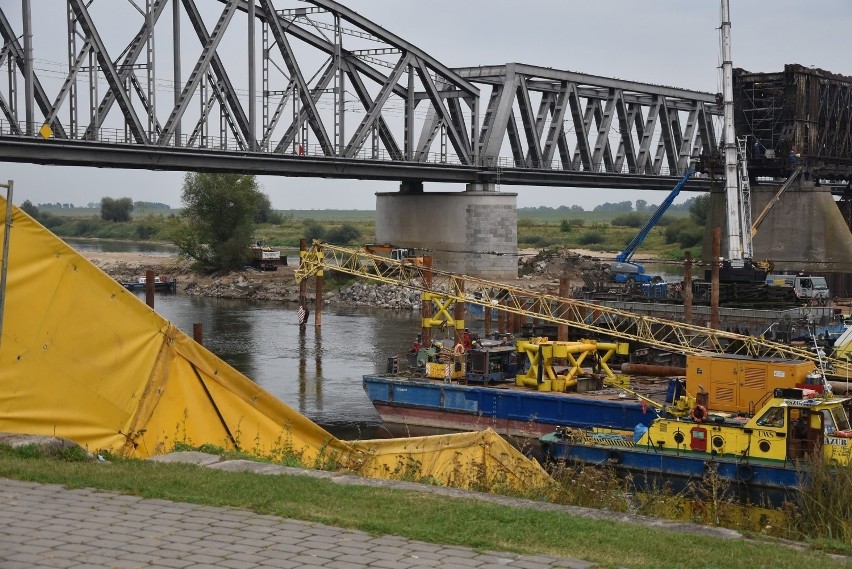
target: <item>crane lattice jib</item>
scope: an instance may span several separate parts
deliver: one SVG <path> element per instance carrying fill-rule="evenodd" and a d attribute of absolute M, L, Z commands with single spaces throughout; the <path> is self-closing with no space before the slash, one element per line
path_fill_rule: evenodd
<path fill-rule="evenodd" d="M 833 366 L 836 371 L 845 369 L 846 363 L 838 359 L 823 357 L 821 363 L 818 356 L 808 350 L 765 339 L 659 318 L 645 316 L 590 302 L 531 291 L 508 284 L 423 267 L 360 251 L 315 241 L 312 248 L 305 252 L 295 277 L 300 281 L 324 269 L 337 271 L 385 283 L 443 295 L 456 301 L 479 305 L 553 323 L 571 326 L 600 336 L 630 341 L 681 354 L 693 354 L 712 352 L 815 361 L 816 365 Z M 424 273 L 431 271 L 431 288 L 424 287 Z"/>

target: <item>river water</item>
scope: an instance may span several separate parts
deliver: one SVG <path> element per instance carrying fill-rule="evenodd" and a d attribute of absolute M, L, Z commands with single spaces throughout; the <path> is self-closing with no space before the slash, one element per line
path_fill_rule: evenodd
<path fill-rule="evenodd" d="M 243 373 L 279 399 L 341 438 L 368 438 L 385 435 L 380 432 L 381 420 L 362 388 L 362 375 L 386 371 L 387 357 L 395 355 L 405 356 L 420 329 L 419 316 L 413 312 L 361 307 L 326 305 L 322 315 L 322 328 L 315 328 L 313 311 L 304 332 L 300 332 L 295 304 L 195 297 L 182 294 L 159 294 L 155 295 L 155 310 L 191 337 L 194 323 L 202 323 L 204 346 Z M 144 303 L 144 291 L 138 294 Z"/>
<path fill-rule="evenodd" d="M 207 298 L 178 294 L 156 294 L 155 310 L 191 337 L 194 323 L 202 324 L 204 346 L 281 400 L 340 438 L 365 438 L 398 434 L 382 427 L 380 418 L 362 388 L 362 375 L 386 371 L 388 357 L 398 355 L 402 360 L 421 329 L 418 312 L 336 305 L 325 305 L 321 328 L 315 328 L 313 312 L 304 332 L 300 332 L 295 304 L 289 303 Z M 68 238 L 66 242 L 79 251 L 130 252 L 169 256 L 177 253 L 174 246 L 154 243 Z M 474 321 L 470 326 L 475 332 L 482 324 Z M 137 296 L 144 302 L 144 291 L 137 291 Z"/>
<path fill-rule="evenodd" d="M 386 371 L 388 357 L 397 356 L 403 359 L 420 331 L 420 318 L 418 312 L 326 304 L 322 316 L 322 328 L 315 328 L 313 310 L 304 331 L 300 332 L 295 303 L 207 298 L 177 293 L 159 293 L 155 295 L 155 310 L 191 337 L 194 323 L 202 324 L 203 343 L 208 349 L 278 398 L 340 438 L 366 438 L 392 436 L 399 434 L 434 434 L 436 429 L 399 433 L 397 429 L 386 429 L 362 387 L 362 375 Z M 67 242 L 78 251 L 125 252 L 170 256 L 177 252 L 173 246 L 153 243 L 68 238 Z M 145 291 L 136 291 L 136 296 L 145 302 Z"/>

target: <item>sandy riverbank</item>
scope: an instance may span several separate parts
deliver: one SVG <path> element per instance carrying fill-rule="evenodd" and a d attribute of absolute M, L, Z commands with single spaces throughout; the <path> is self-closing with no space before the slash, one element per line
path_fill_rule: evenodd
<path fill-rule="evenodd" d="M 191 262 L 178 257 L 134 252 L 82 252 L 84 256 L 106 273 L 119 282 L 134 282 L 148 270 L 177 279 L 179 292 L 193 295 L 224 298 L 248 298 L 294 302 L 298 300 L 298 287 L 292 266 L 282 266 L 276 271 L 260 271 L 249 269 L 222 274 L 207 275 L 194 272 L 191 268 Z M 531 261 L 531 272 L 523 277 L 506 283 L 543 292 L 555 292 L 558 288 L 559 276 L 565 274 L 575 282 L 580 282 L 579 272 L 581 264 L 589 262 L 589 258 L 573 252 L 563 252 L 543 258 L 536 258 L 539 250 L 527 250 L 523 258 Z M 309 286 L 309 297 L 313 297 L 313 286 Z"/>
<path fill-rule="evenodd" d="M 278 271 L 259 271 L 248 269 L 229 273 L 208 275 L 195 272 L 191 268 L 191 262 L 175 256 L 165 256 L 141 253 L 93 252 L 82 252 L 84 256 L 110 276 L 120 282 L 134 282 L 149 269 L 158 275 L 165 275 L 176 279 L 179 291 L 187 294 L 223 298 L 252 298 L 260 300 L 275 300 L 293 302 L 298 300 L 298 285 L 295 280 L 293 268 L 288 266 L 279 267 Z"/>

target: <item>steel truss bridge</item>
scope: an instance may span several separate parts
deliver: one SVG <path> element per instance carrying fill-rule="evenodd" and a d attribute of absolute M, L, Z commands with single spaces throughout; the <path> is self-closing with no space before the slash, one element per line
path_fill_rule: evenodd
<path fill-rule="evenodd" d="M 413 183 L 435 182 L 670 190 L 690 165 L 721 146 L 712 122 L 723 112 L 715 94 L 614 79 L 516 63 L 454 69 L 345 6 L 330 0 L 309 0 L 298 7 L 282 7 L 283 0 L 241 0 L 70 0 L 36 4 L 40 12 L 34 15 L 30 0 L 0 5 L 0 151 L 5 161 L 66 165 L 387 180 Z M 708 190 L 710 179 L 701 177 L 690 183 L 692 189 Z"/>

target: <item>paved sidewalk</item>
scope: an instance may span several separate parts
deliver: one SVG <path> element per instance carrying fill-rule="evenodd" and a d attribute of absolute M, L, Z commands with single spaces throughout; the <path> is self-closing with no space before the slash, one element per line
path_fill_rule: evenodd
<path fill-rule="evenodd" d="M 129 496 L 88 489 L 70 490 L 59 486 L 0 479 L 0 569 L 67 568 L 226 568 L 230 569 L 320 567 L 330 569 L 433 567 L 470 569 L 511 568 L 535 569 L 558 568 L 591 569 L 595 564 L 577 560 L 494 552 L 481 553 L 462 547 L 435 545 L 392 536 L 373 537 L 363 532 L 260 514 L 234 508 L 203 506 Z"/>

